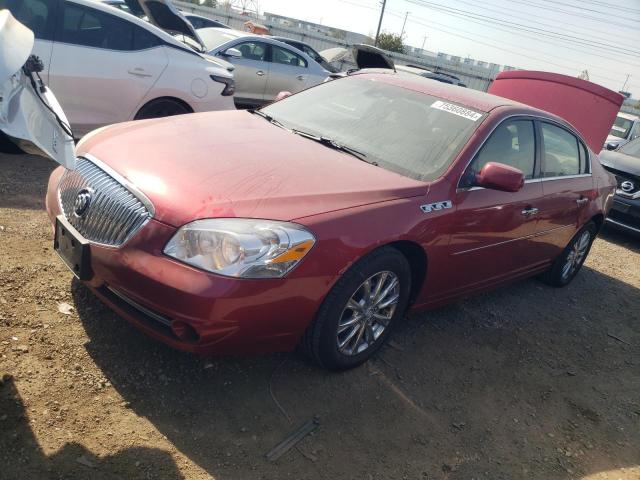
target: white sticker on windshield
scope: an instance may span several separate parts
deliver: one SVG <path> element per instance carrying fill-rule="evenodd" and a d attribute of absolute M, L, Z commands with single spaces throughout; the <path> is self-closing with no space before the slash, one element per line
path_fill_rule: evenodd
<path fill-rule="evenodd" d="M 624 132 L 627 130 L 625 128 L 614 125 L 613 124 L 612 129 L 613 129 L 617 131 Z"/>
<path fill-rule="evenodd" d="M 445 111 L 468 119 L 474 122 L 481 118 L 482 118 L 482 114 L 460 106 L 454 104 L 448 103 L 441 101 L 436 101 L 430 106 L 433 108 Z"/>

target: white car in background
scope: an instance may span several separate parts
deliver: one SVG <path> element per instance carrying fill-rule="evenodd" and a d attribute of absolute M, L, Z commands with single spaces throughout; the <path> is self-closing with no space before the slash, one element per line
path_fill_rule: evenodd
<path fill-rule="evenodd" d="M 619 112 L 615 120 L 609 135 L 606 140 L 603 148 L 610 150 L 614 150 L 639 137 L 640 137 L 640 116 L 623 112 Z"/>
<path fill-rule="evenodd" d="M 92 0 L 0 0 L 0 9 L 8 9 L 16 19 L 33 31 L 36 38 L 33 51 L 44 63 L 42 77 L 55 93 L 77 137 L 104 125 L 130 120 L 204 111 L 233 109 L 233 68 L 229 63 L 211 58 L 175 38 L 175 32 L 187 37 L 193 34 L 193 29 L 170 4 L 162 0 L 153 3 L 164 5 L 163 15 L 169 18 L 172 14 L 173 35 L 131 14 Z M 153 23 L 153 16 L 147 15 Z"/>
<path fill-rule="evenodd" d="M 275 100 L 279 92 L 284 91 L 295 93 L 325 81 L 330 73 L 307 54 L 291 46 L 268 37 L 226 28 L 205 28 L 196 30 L 197 34 L 206 47 L 209 54 L 225 60 L 233 64 L 235 68 L 234 73 L 236 85 L 235 101 L 238 106 L 258 106 Z"/>

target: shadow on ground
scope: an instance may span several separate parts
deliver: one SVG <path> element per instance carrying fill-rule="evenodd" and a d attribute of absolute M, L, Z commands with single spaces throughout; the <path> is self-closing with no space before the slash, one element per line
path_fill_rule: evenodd
<path fill-rule="evenodd" d="M 630 285 L 586 267 L 567 289 L 552 289 L 532 279 L 431 312 L 412 315 L 373 362 L 352 371 L 336 374 L 318 369 L 296 354 L 277 354 L 258 357 L 205 359 L 174 351 L 146 337 L 101 305 L 86 288 L 75 282 L 72 287 L 78 313 L 91 341 L 85 346 L 97 365 L 138 415 L 145 417 L 182 452 L 216 479 L 281 478 L 398 478 L 500 479 L 523 478 L 568 479 L 640 464 L 640 325 L 640 291 Z M 321 425 L 317 432 L 275 463 L 268 462 L 263 456 L 295 427 L 318 415 Z M 292 421 L 288 422 L 275 404 L 269 388 Z"/>
<path fill-rule="evenodd" d="M 11 472 L 20 472 L 19 476 L 14 477 L 4 468 L 0 475 L 3 480 L 48 479 L 126 479 L 131 465 L 138 464 L 152 465 L 154 474 L 161 472 L 162 478 L 182 478 L 170 454 L 159 449 L 138 447 L 128 448 L 109 456 L 99 458 L 80 444 L 75 442 L 65 444 L 63 448 L 50 455 L 45 454 L 40 447 L 29 425 L 30 420 L 24 408 L 20 395 L 10 377 L 0 382 L 0 413 L 2 424 L 0 431 L 0 458 L 12 465 Z"/>

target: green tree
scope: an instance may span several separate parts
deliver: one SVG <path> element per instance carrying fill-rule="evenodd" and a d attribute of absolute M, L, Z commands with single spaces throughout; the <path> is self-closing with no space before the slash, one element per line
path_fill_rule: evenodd
<path fill-rule="evenodd" d="M 400 53 L 404 53 L 404 48 L 402 36 L 391 33 L 380 33 L 378 37 L 377 46 L 382 49 L 388 51 Z"/>

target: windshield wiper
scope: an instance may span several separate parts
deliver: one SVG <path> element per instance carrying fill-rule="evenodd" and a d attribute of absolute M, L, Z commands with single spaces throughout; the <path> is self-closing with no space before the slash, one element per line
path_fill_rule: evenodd
<path fill-rule="evenodd" d="M 359 159 L 360 160 L 378 167 L 376 162 L 368 160 L 366 154 L 351 147 L 341 144 L 330 138 L 316 135 L 296 129 L 292 129 L 291 132 L 304 137 L 315 141 L 333 149 L 347 153 Z"/>
<path fill-rule="evenodd" d="M 247 109 L 248 112 L 262 117 L 264 118 L 271 123 L 281 128 L 286 129 L 286 127 L 281 123 L 277 120 L 271 116 L 257 109 Z"/>

